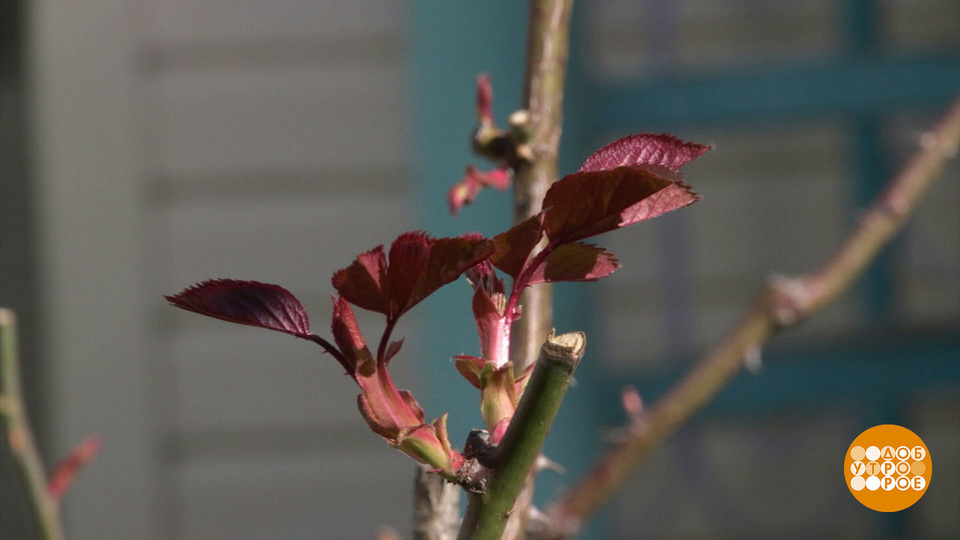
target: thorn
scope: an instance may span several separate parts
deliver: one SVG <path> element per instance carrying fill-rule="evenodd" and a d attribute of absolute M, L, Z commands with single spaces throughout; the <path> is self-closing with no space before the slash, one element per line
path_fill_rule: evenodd
<path fill-rule="evenodd" d="M 622 403 L 624 410 L 631 422 L 638 422 L 644 413 L 644 405 L 640 395 L 636 388 L 631 385 L 627 385 L 622 389 L 621 396 Z"/>
<path fill-rule="evenodd" d="M 645 407 L 642 399 L 635 387 L 631 385 L 626 385 L 621 392 L 621 400 L 622 406 L 627 417 L 627 421 L 623 427 L 615 428 L 609 430 L 605 438 L 612 443 L 618 443 L 625 440 L 635 433 L 644 430 L 647 425 L 647 420 Z"/>
<path fill-rule="evenodd" d="M 760 345 L 756 344 L 749 345 L 744 353 L 744 365 L 747 371 L 754 375 L 759 375 L 763 368 Z"/>
<path fill-rule="evenodd" d="M 550 517 L 544 512 L 535 506 L 534 505 L 530 505 L 527 516 L 529 521 L 538 525 L 539 526 L 546 526 L 550 525 Z"/>
<path fill-rule="evenodd" d="M 534 471 L 539 472 L 545 470 L 550 470 L 562 474 L 566 474 L 566 469 L 558 463 L 548 458 L 541 453 L 537 458 L 534 465 Z"/>

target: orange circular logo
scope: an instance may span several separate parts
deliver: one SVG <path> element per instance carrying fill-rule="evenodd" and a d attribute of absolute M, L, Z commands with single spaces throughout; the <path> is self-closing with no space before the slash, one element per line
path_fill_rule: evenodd
<path fill-rule="evenodd" d="M 846 454 L 844 462 L 844 473 L 847 486 L 855 498 L 866 507 L 883 512 L 895 512 L 910 507 L 922 497 L 930 483 L 932 468 L 931 456 L 924 442 L 912 431 L 898 425 L 886 424 L 876 426 L 863 432 L 853 441 Z"/>

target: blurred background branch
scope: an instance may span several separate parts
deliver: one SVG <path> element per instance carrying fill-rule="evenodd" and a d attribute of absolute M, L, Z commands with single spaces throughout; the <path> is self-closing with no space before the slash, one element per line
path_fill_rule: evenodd
<path fill-rule="evenodd" d="M 899 174 L 894 177 L 861 218 L 858 225 L 824 265 L 811 274 L 794 278 L 775 277 L 733 329 L 672 389 L 646 412 L 633 415 L 623 438 L 611 447 L 579 482 L 569 488 L 549 511 L 557 536 L 575 535 L 583 523 L 606 501 L 650 451 L 670 436 L 694 414 L 705 406 L 744 368 L 759 369 L 761 349 L 775 333 L 792 327 L 836 300 L 870 264 L 884 245 L 891 240 L 915 207 L 918 200 L 940 175 L 947 160 L 956 156 L 960 142 L 960 97 L 936 125 L 920 137 L 918 151 Z"/>
<path fill-rule="evenodd" d="M 33 531 L 42 540 L 63 540 L 63 535 L 59 513 L 59 498 L 48 490 L 47 477 L 28 416 L 21 387 L 16 318 L 11 310 L 0 308 L 0 382 L 0 414 L 3 418 L 3 435 L 7 440 L 15 468 L 18 474 Z"/>

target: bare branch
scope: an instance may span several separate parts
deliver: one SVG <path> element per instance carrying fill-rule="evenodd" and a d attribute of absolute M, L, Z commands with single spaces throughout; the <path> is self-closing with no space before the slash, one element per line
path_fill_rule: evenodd
<path fill-rule="evenodd" d="M 524 107 L 527 112 L 533 152 L 533 161 L 523 163 L 516 172 L 514 194 L 514 222 L 519 223 L 541 211 L 543 198 L 550 185 L 557 177 L 557 157 L 562 127 L 562 110 L 569 41 L 569 28 L 573 2 L 569 0 L 535 0 L 531 2 L 524 97 Z M 552 301 L 550 285 L 539 284 L 527 289 L 521 298 L 524 316 L 514 325 L 511 346 L 511 359 L 519 373 L 534 361 L 551 328 Z"/>
<path fill-rule="evenodd" d="M 820 269 L 806 276 L 774 279 L 730 333 L 686 375 L 684 379 L 628 429 L 628 436 L 610 448 L 582 479 L 559 497 L 549 511 L 554 529 L 549 537 L 568 537 L 577 533 L 583 522 L 605 502 L 649 452 L 673 433 L 686 421 L 714 398 L 745 365 L 745 360 L 777 331 L 791 327 L 836 300 L 867 267 L 882 247 L 888 243 L 914 209 L 918 199 L 938 177 L 948 158 L 955 156 L 960 142 L 960 99 L 958 99 L 933 130 L 923 135 L 920 150 L 894 178 L 877 198 L 852 232 Z"/>
<path fill-rule="evenodd" d="M 414 489 L 414 540 L 452 540 L 456 539 L 460 518 L 460 486 L 450 483 L 440 475 L 430 473 L 431 466 L 420 464 L 417 470 Z"/>

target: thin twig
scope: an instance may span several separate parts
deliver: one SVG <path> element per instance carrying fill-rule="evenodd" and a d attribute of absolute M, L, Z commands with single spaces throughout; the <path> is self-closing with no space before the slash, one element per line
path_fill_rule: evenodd
<path fill-rule="evenodd" d="M 573 0 L 532 0 L 529 21 L 527 60 L 522 109 L 511 115 L 509 133 L 494 127 L 490 109 L 492 97 L 488 79 L 482 76 L 478 81 L 478 124 L 473 141 L 474 151 L 497 162 L 502 167 L 508 167 L 514 171 L 514 222 L 520 223 L 541 210 L 543 198 L 549 186 L 557 178 L 557 158 L 562 122 L 563 93 L 569 43 L 569 26 Z M 516 374 L 521 372 L 532 363 L 551 329 L 552 307 L 550 286 L 545 283 L 526 288 L 520 299 L 524 315 L 513 325 L 510 356 Z M 531 472 L 522 491 L 512 494 L 517 503 L 503 538 L 518 540 L 524 538 L 527 516 L 531 505 L 535 472 Z M 434 518 L 428 514 L 418 515 L 416 528 Z"/>
<path fill-rule="evenodd" d="M 524 108 L 528 111 L 533 155 L 532 161 L 522 164 L 516 172 L 514 188 L 514 221 L 518 224 L 541 211 L 543 198 L 550 185 L 557 177 L 557 158 L 562 126 L 562 111 L 569 42 L 569 29 L 573 0 L 532 0 L 530 13 L 524 97 Z M 551 328 L 552 302 L 550 287 L 547 283 L 527 288 L 522 297 L 523 317 L 513 326 L 511 342 L 511 358 L 518 373 L 532 363 Z"/>
<path fill-rule="evenodd" d="M 562 124 L 564 89 L 568 56 L 571 14 L 573 9 L 573 0 L 531 0 L 528 28 L 528 38 L 523 107 L 527 112 L 525 129 L 529 130 L 529 144 L 532 149 L 532 159 L 522 162 L 515 172 L 514 189 L 514 223 L 520 223 L 541 211 L 544 195 L 558 175 L 558 155 Z M 536 359 L 541 347 L 552 328 L 552 290 L 550 284 L 543 283 L 525 288 L 520 300 L 523 311 L 522 317 L 514 324 L 511 333 L 511 360 L 517 373 L 522 372 Z M 515 540 L 523 540 L 532 503 L 536 471 L 531 471 L 514 507 L 514 511 L 503 538 Z"/>
<path fill-rule="evenodd" d="M 920 150 L 879 195 L 854 230 L 820 269 L 806 276 L 775 279 L 725 338 L 693 368 L 691 372 L 627 431 L 627 437 L 611 447 L 582 479 L 558 498 L 549 512 L 554 529 L 550 537 L 574 536 L 581 526 L 614 491 L 649 452 L 673 433 L 692 415 L 709 403 L 742 368 L 746 358 L 777 331 L 791 327 L 837 299 L 863 271 L 900 228 L 920 197 L 937 178 L 948 158 L 955 156 L 960 142 L 960 97 L 933 130 L 923 135 Z"/>
<path fill-rule="evenodd" d="M 33 526 L 39 537 L 44 540 L 61 540 L 63 536 L 59 513 L 58 500 L 48 492 L 47 478 L 26 411 L 21 388 L 17 339 L 16 318 L 12 310 L 0 308 L 0 415 L 4 420 L 4 433 L 8 440 L 14 464 L 26 493 L 26 499 Z"/>

